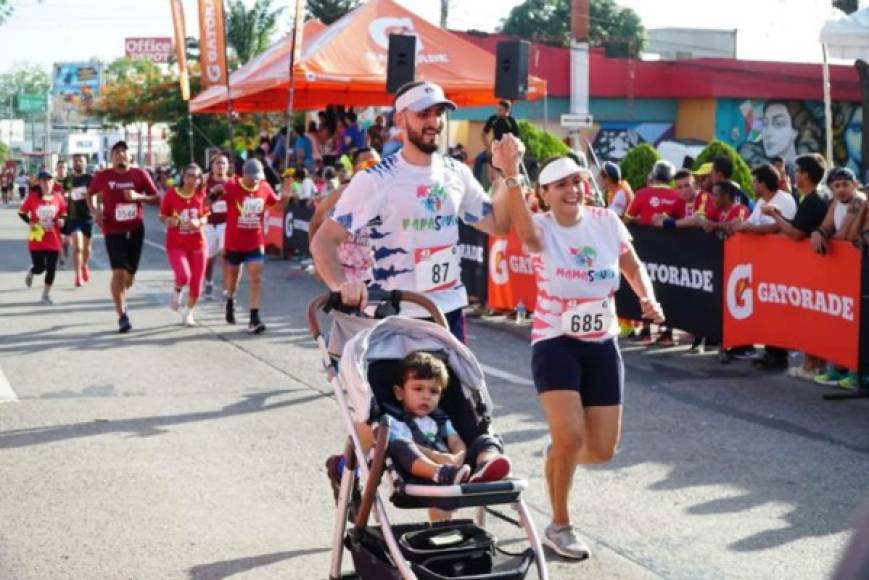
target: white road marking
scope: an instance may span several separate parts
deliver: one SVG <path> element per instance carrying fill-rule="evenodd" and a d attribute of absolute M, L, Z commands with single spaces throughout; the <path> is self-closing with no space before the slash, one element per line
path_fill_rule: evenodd
<path fill-rule="evenodd" d="M 161 244 L 152 241 L 145 238 L 144 243 L 152 247 L 162 251 L 165 251 L 165 247 Z"/>
<path fill-rule="evenodd" d="M 534 385 L 533 381 L 529 380 L 506 371 L 500 370 L 481 363 L 480 368 L 488 375 L 505 380 L 518 385 L 523 385 L 532 386 Z"/>
<path fill-rule="evenodd" d="M 1 368 L 0 369 L 0 404 L 7 402 L 18 402 L 19 400 L 16 394 L 12 388 Z"/>

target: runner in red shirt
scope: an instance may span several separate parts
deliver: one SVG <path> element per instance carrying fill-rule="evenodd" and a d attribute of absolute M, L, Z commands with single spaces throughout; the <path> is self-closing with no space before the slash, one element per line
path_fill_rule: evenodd
<path fill-rule="evenodd" d="M 41 304 L 51 305 L 50 291 L 54 281 L 58 259 L 62 247 L 61 230 L 68 209 L 64 199 L 62 186 L 54 182 L 50 173 L 43 171 L 37 175 L 38 184 L 25 199 L 19 210 L 19 215 L 24 222 L 30 224 L 30 232 L 28 238 L 28 246 L 33 264 L 26 274 L 25 281 L 27 287 L 31 287 L 35 275 L 45 273 L 44 287 Z"/>
<path fill-rule="evenodd" d="M 162 200 L 160 211 L 160 220 L 167 226 L 166 245 L 167 256 L 175 276 L 175 285 L 170 304 L 173 310 L 178 311 L 184 286 L 189 286 L 187 308 L 180 312 L 185 326 L 195 326 L 194 311 L 201 293 L 206 261 L 205 239 L 203 230 L 207 221 L 209 212 L 206 199 L 202 172 L 198 165 L 190 164 L 184 168 L 181 174 L 181 185 L 178 189 L 170 187 Z"/>
<path fill-rule="evenodd" d="M 207 300 L 212 297 L 213 287 L 213 270 L 215 261 L 220 257 L 223 284 L 227 280 L 226 263 L 222 256 L 225 238 L 226 202 L 217 198 L 223 193 L 224 184 L 232 179 L 229 175 L 229 161 L 226 155 L 221 152 L 211 158 L 210 171 L 206 181 L 206 186 L 207 201 L 210 207 L 210 214 L 205 230 L 207 261 L 206 263 L 204 296 Z"/>
<path fill-rule="evenodd" d="M 676 205 L 680 195 L 674 190 L 669 185 L 673 177 L 674 170 L 672 164 L 664 160 L 657 161 L 652 170 L 653 184 L 638 190 L 633 200 L 624 214 L 624 218 L 627 223 L 635 223 L 639 225 L 652 225 L 654 216 L 665 213 L 667 217 L 675 217 Z"/>
<path fill-rule="evenodd" d="M 243 166 L 241 179 L 224 184 L 224 192 L 220 199 L 226 202 L 227 214 L 224 255 L 227 262 L 226 288 L 228 292 L 225 313 L 227 323 L 235 324 L 234 301 L 240 278 L 242 264 L 247 264 L 250 272 L 250 321 L 247 329 L 252 333 L 259 334 L 265 331 L 266 327 L 260 320 L 259 313 L 265 238 L 263 226 L 263 220 L 266 209 L 278 203 L 286 205 L 290 198 L 289 193 L 279 197 L 265 180 L 264 167 L 258 159 L 248 159 Z"/>
<path fill-rule="evenodd" d="M 127 144 L 120 140 L 111 149 L 112 168 L 97 173 L 88 188 L 88 203 L 95 220 L 103 231 L 112 271 L 111 292 L 119 319 L 119 332 L 126 333 L 132 328 L 126 309 L 126 292 L 133 284 L 144 244 L 143 203 L 158 205 L 160 201 L 153 181 L 148 173 L 140 168 L 130 167 Z M 101 199 L 101 208 L 94 204 L 95 196 Z"/>
<path fill-rule="evenodd" d="M 718 213 L 718 217 L 717 221 L 708 221 L 704 224 L 704 228 L 707 232 L 724 231 L 727 223 L 738 222 L 743 222 L 747 220 L 751 212 L 746 206 L 736 201 L 738 191 L 736 187 L 732 182 L 726 181 L 716 183 L 713 187 L 713 197 Z"/>

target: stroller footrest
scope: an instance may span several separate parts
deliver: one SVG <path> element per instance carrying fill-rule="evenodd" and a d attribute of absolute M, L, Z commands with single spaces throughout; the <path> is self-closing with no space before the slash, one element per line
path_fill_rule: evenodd
<path fill-rule="evenodd" d="M 527 488 L 527 482 L 523 480 L 501 480 L 503 481 L 480 483 L 468 483 L 453 485 L 441 485 L 406 483 L 403 487 L 404 495 L 418 497 L 449 498 L 466 496 L 520 492 Z"/>

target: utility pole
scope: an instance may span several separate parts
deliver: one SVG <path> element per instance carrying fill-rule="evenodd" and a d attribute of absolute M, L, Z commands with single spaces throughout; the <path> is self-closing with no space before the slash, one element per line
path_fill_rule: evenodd
<path fill-rule="evenodd" d="M 590 0 L 571 0 L 571 14 L 570 73 L 571 85 L 570 110 L 572 114 L 589 115 L 589 109 L 589 19 Z M 580 150 L 580 134 L 578 129 L 574 129 L 571 135 L 572 149 Z"/>
<path fill-rule="evenodd" d="M 447 29 L 447 25 L 449 8 L 450 0 L 441 0 L 440 19 L 440 27 L 443 29 Z"/>

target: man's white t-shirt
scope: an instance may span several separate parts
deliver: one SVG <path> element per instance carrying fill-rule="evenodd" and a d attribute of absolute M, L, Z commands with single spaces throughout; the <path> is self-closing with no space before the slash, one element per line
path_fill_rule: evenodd
<path fill-rule="evenodd" d="M 796 201 L 793 195 L 780 189 L 768 202 L 762 199 L 758 200 L 752 213 L 746 223 L 752 225 L 771 225 L 776 223 L 774 218 L 761 213 L 761 209 L 768 203 L 779 210 L 783 218 L 789 221 L 793 219 L 797 210 L 797 206 Z"/>
<path fill-rule="evenodd" d="M 551 213 L 537 214 L 532 217 L 544 245 L 540 253 L 531 254 L 538 288 L 532 328 L 532 343 L 565 335 L 589 342 L 602 342 L 618 335 L 618 325 L 615 307 L 615 296 L 620 284 L 619 258 L 630 249 L 631 236 L 624 224 L 612 210 L 594 207 L 584 207 L 581 221 L 573 227 L 565 227 L 558 224 Z"/>
<path fill-rule="evenodd" d="M 460 258 L 457 249 L 459 235 L 458 220 L 473 224 L 489 215 L 493 209 L 488 197 L 467 166 L 453 159 L 435 153 L 429 166 L 410 165 L 400 152 L 384 158 L 380 164 L 355 175 L 329 216 L 353 236 L 368 226 L 370 243 L 374 253 L 371 289 L 415 291 L 426 294 L 445 314 L 468 305 L 467 292 L 461 281 Z M 401 314 L 413 317 L 429 316 L 422 308 L 407 304 Z"/>

